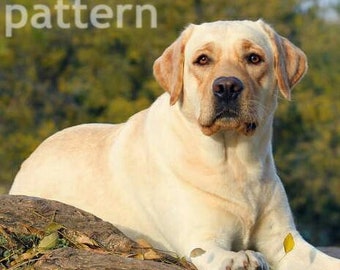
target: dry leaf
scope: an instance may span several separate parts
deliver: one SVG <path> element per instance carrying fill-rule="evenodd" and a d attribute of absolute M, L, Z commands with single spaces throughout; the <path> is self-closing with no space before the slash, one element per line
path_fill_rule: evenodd
<path fill-rule="evenodd" d="M 27 250 L 25 253 L 18 255 L 18 257 L 9 264 L 12 266 L 14 266 L 13 269 L 16 269 L 15 265 L 19 265 L 26 261 L 28 261 L 32 259 L 38 255 L 39 255 L 40 252 L 37 249 L 34 248 Z M 11 267 L 10 269 L 12 269 Z"/>
<path fill-rule="evenodd" d="M 152 245 L 149 243 L 144 239 L 137 239 L 136 241 L 141 248 L 152 248 Z"/>
<path fill-rule="evenodd" d="M 76 236 L 77 237 L 73 240 L 75 240 L 77 244 L 85 245 L 91 247 L 98 247 L 100 246 L 96 243 L 97 242 L 86 235 L 81 233 L 77 233 Z"/>
<path fill-rule="evenodd" d="M 284 250 L 286 254 L 290 252 L 294 249 L 295 243 L 294 239 L 291 233 L 289 233 L 285 238 L 283 243 L 284 249 Z"/>
<path fill-rule="evenodd" d="M 134 257 L 140 260 L 158 260 L 162 259 L 162 258 L 161 254 L 157 252 L 153 249 L 151 244 L 149 243 L 144 239 L 137 239 L 136 241 L 141 249 L 142 249 L 140 253 L 136 254 Z"/>
<path fill-rule="evenodd" d="M 159 260 L 163 257 L 155 251 L 151 249 L 149 250 L 143 254 L 144 258 L 144 260 Z"/>
<path fill-rule="evenodd" d="M 140 261 L 144 260 L 144 255 L 139 253 L 140 254 L 136 254 L 132 257 L 138 260 L 142 260 Z"/>
<path fill-rule="evenodd" d="M 41 239 L 38 245 L 38 249 L 43 250 L 47 250 L 55 248 L 57 246 L 59 237 L 58 232 L 54 232 L 50 234 Z"/>
<path fill-rule="evenodd" d="M 206 253 L 206 251 L 200 248 L 195 248 L 195 249 L 191 251 L 190 256 L 190 258 L 193 258 L 198 257 Z"/>

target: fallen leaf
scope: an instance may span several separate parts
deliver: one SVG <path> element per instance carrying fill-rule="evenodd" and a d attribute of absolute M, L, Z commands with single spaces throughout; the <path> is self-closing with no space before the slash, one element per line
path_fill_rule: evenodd
<path fill-rule="evenodd" d="M 57 245 L 59 237 L 58 232 L 54 232 L 48 235 L 47 235 L 41 239 L 38 245 L 38 249 L 41 250 L 47 250 L 55 248 Z"/>
<path fill-rule="evenodd" d="M 97 242 L 86 235 L 78 232 L 76 235 L 76 238 L 73 240 L 75 240 L 77 244 L 85 245 L 91 247 L 99 247 L 98 243 Z"/>
<path fill-rule="evenodd" d="M 163 257 L 155 251 L 151 249 L 149 250 L 143 254 L 144 260 L 159 260 Z"/>
<path fill-rule="evenodd" d="M 284 249 L 284 250 L 286 254 L 290 252 L 294 249 L 295 243 L 294 239 L 291 233 L 289 233 L 285 238 L 283 243 Z"/>
<path fill-rule="evenodd" d="M 157 252 L 153 249 L 151 244 L 149 243 L 144 239 L 137 239 L 136 241 L 141 249 L 140 253 L 136 254 L 134 257 L 140 260 L 158 260 L 162 259 L 162 258 L 161 254 Z"/>
<path fill-rule="evenodd" d="M 49 223 L 47 227 L 45 229 L 45 234 L 51 234 L 58 231 L 63 228 L 64 228 L 64 226 L 60 224 L 55 222 L 50 222 L 52 223 Z"/>
<path fill-rule="evenodd" d="M 141 248 L 152 248 L 152 245 L 149 243 L 144 239 L 137 239 L 136 241 Z"/>
<path fill-rule="evenodd" d="M 195 248 L 195 249 L 191 251 L 190 256 L 192 258 L 198 257 L 206 253 L 206 251 L 200 248 Z"/>
<path fill-rule="evenodd" d="M 14 266 L 17 266 L 24 263 L 26 261 L 28 261 L 32 259 L 41 253 L 37 250 L 38 249 L 33 248 L 26 251 L 26 252 L 17 256 L 10 264 L 10 265 L 14 267 L 9 269 L 18 269 Z"/>

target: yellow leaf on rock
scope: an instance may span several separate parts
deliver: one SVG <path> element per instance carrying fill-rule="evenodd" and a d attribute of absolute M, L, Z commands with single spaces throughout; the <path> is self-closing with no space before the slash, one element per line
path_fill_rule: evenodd
<path fill-rule="evenodd" d="M 140 253 L 138 254 L 134 257 L 140 260 L 158 260 L 162 259 L 162 255 L 153 249 L 151 244 L 149 243 L 144 239 L 137 239 L 136 241 L 141 249 Z"/>
<path fill-rule="evenodd" d="M 286 254 L 290 252 L 294 249 L 295 243 L 294 239 L 291 233 L 289 233 L 285 238 L 283 243 L 284 249 L 284 250 Z"/>
<path fill-rule="evenodd" d="M 151 249 L 149 250 L 145 253 L 143 255 L 145 260 L 160 260 L 162 258 L 160 254 L 159 254 L 155 251 Z"/>

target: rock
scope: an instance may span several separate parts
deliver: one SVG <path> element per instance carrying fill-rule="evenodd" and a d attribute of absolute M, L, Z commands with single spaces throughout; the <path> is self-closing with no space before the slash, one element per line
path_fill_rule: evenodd
<path fill-rule="evenodd" d="M 55 269 L 56 267 L 59 269 L 67 269 L 71 270 L 76 269 L 88 270 L 92 269 L 133 270 L 149 270 L 153 269 L 164 270 L 184 269 L 173 265 L 169 265 L 158 262 L 150 261 L 144 260 L 146 261 L 128 258 L 112 254 L 102 254 L 89 251 L 70 248 L 64 248 L 55 250 L 41 257 L 38 262 L 34 264 L 34 269 L 40 270 Z"/>
<path fill-rule="evenodd" d="M 128 238 L 110 223 L 104 221 L 93 215 L 69 205 L 54 201 L 38 198 L 23 196 L 0 195 L 0 269 L 16 266 L 38 269 L 117 269 L 167 270 L 196 269 L 191 264 L 170 254 L 154 250 L 145 244 L 139 244 Z"/>
<path fill-rule="evenodd" d="M 318 247 L 318 249 L 327 254 L 333 257 L 338 258 L 340 259 L 340 247 Z"/>

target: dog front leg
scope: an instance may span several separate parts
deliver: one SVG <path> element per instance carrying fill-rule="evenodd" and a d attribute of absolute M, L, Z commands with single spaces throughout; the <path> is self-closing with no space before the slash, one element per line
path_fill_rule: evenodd
<path fill-rule="evenodd" d="M 256 249 L 264 255 L 271 267 L 271 269 L 278 270 L 318 270 L 325 269 L 340 270 L 340 260 L 331 257 L 323 253 L 305 241 L 298 232 L 295 227 L 293 219 L 285 192 L 281 184 L 278 184 L 273 192 L 272 199 L 268 202 L 266 211 L 263 214 L 258 226 L 254 241 Z M 288 236 L 290 239 L 288 245 L 290 246 L 287 250 L 287 241 L 285 245 L 285 240 Z"/>
<path fill-rule="evenodd" d="M 340 270 L 340 260 L 331 257 L 323 253 L 305 241 L 297 232 L 293 232 L 294 245 L 293 249 L 289 252 L 283 255 L 282 259 L 278 263 L 277 270 L 299 270 L 303 269 L 314 270 L 329 269 Z"/>

